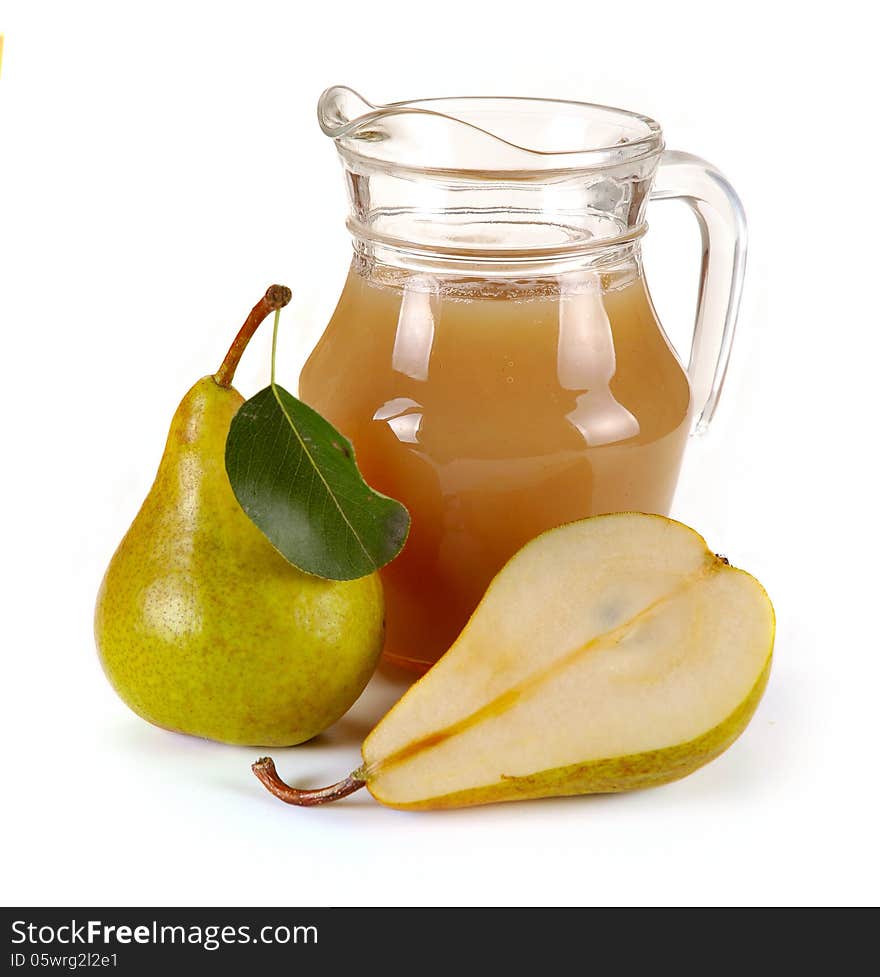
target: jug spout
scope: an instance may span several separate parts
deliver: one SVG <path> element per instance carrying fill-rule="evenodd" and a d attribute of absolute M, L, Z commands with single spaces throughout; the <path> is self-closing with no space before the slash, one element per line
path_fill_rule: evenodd
<path fill-rule="evenodd" d="M 319 98 L 317 110 L 319 124 L 325 135 L 335 139 L 351 136 L 359 130 L 370 125 L 371 117 L 380 112 L 370 103 L 351 88 L 344 86 L 332 86 L 324 91 Z"/>

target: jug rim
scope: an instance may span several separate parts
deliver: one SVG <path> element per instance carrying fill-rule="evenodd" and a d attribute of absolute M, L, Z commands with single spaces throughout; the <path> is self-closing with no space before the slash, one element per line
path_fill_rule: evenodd
<path fill-rule="evenodd" d="M 352 88 L 337 85 L 326 89 L 319 98 L 317 112 L 320 129 L 335 142 L 339 154 L 385 168 L 423 173 L 442 173 L 510 179 L 542 178 L 554 173 L 596 170 L 629 165 L 659 155 L 664 149 L 662 128 L 653 118 L 634 111 L 596 103 L 566 99 L 523 96 L 447 96 L 406 100 L 374 105 Z M 446 127 L 441 141 L 446 149 L 458 138 L 461 142 L 462 165 L 445 165 L 430 161 L 430 149 L 426 149 L 427 162 L 415 163 L 393 152 L 395 137 L 412 152 L 419 140 L 408 137 L 404 126 L 420 123 Z M 559 129 L 558 121 L 565 118 L 572 123 L 569 130 L 588 132 L 591 126 L 619 136 L 578 145 L 544 147 L 511 137 L 511 121 L 550 122 L 549 130 Z M 481 116 L 506 114 L 501 131 L 476 123 Z M 469 154 L 479 159 L 479 165 L 465 165 Z"/>

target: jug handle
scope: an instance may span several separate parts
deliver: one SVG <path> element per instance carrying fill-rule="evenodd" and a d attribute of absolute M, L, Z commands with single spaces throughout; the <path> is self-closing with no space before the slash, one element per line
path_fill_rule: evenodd
<path fill-rule="evenodd" d="M 694 434 L 705 432 L 715 412 L 726 375 L 740 304 L 746 263 L 747 233 L 745 214 L 739 197 L 727 179 L 713 166 L 699 157 L 679 151 L 663 151 L 650 199 L 683 199 L 695 214 L 700 227 L 702 242 L 702 255 L 697 308 L 687 372 L 691 383 L 696 411 Z"/>

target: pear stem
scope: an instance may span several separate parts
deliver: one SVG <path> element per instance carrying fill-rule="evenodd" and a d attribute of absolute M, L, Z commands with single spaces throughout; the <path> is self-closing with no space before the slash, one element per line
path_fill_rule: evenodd
<path fill-rule="evenodd" d="M 231 384 L 237 367 L 244 351 L 259 325 L 271 312 L 281 309 L 291 301 L 292 293 L 288 287 L 276 284 L 270 286 L 265 294 L 253 308 L 232 343 L 220 367 L 214 377 L 215 382 L 221 387 L 228 388 Z"/>
<path fill-rule="evenodd" d="M 284 782 L 278 775 L 273 760 L 269 757 L 264 757 L 257 760 L 252 766 L 253 772 L 270 793 L 285 803 L 306 807 L 321 805 L 346 797 L 365 786 L 366 781 L 352 774 L 336 784 L 325 788 L 308 790 L 294 788 Z"/>

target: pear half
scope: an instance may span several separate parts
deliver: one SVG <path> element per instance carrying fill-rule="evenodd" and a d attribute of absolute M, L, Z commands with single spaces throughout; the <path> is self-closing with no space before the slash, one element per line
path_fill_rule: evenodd
<path fill-rule="evenodd" d="M 723 752 L 746 728 L 768 680 L 775 630 L 773 607 L 760 583 L 715 554 L 692 528 L 661 516 L 625 513 L 595 517 L 551 530 L 527 544 L 501 570 L 452 648 L 388 713 L 362 744 L 364 765 L 339 785 L 319 791 L 296 790 L 280 781 L 268 757 L 254 764 L 255 773 L 281 800 L 300 805 L 322 803 L 365 785 L 380 803 L 400 809 L 438 809 L 546 796 L 614 792 L 657 785 L 685 776 Z"/>

